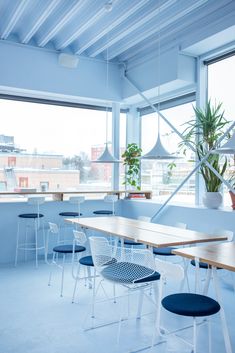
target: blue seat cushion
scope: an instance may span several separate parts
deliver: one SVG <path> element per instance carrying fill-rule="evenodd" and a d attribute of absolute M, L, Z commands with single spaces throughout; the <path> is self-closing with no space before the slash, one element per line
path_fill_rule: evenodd
<path fill-rule="evenodd" d="M 125 241 L 124 239 L 124 245 L 137 246 L 143 245 L 144 244 L 140 243 L 130 240 L 126 239 Z"/>
<path fill-rule="evenodd" d="M 60 245 L 56 246 L 53 248 L 53 252 L 62 253 L 73 253 L 73 245 L 71 244 L 72 245 L 68 244 L 70 245 Z M 75 247 L 75 251 L 76 253 L 85 251 L 86 249 L 85 247 L 76 245 Z"/>
<path fill-rule="evenodd" d="M 151 269 L 141 265 L 129 262 L 123 262 L 117 262 L 110 265 L 104 268 L 101 272 L 102 276 L 107 279 L 111 281 L 122 283 L 144 283 L 153 281 L 158 280 L 160 279 L 160 275 L 158 272 L 154 271 Z"/>
<path fill-rule="evenodd" d="M 79 259 L 79 263 L 85 266 L 94 266 L 94 265 L 93 261 L 92 256 L 84 256 L 86 257 L 81 257 L 83 258 Z"/>
<path fill-rule="evenodd" d="M 79 215 L 79 213 L 77 212 L 63 212 L 59 213 L 60 216 L 69 217 L 78 217 Z M 80 215 L 81 216 L 82 216 L 81 212 Z"/>
<path fill-rule="evenodd" d="M 100 215 L 111 215 L 114 213 L 110 210 L 96 210 L 98 211 L 93 211 L 93 214 Z"/>
<path fill-rule="evenodd" d="M 206 263 L 202 262 L 199 262 L 199 268 L 207 269 L 212 267 Z M 196 266 L 195 260 L 191 260 L 191 265 Z M 221 269 L 223 268 L 217 267 L 216 268 L 217 270 Z"/>
<path fill-rule="evenodd" d="M 41 218 L 45 216 L 43 214 L 39 214 L 39 215 L 36 213 L 27 213 L 23 214 L 19 214 L 18 217 L 23 218 L 32 219 Z"/>
<path fill-rule="evenodd" d="M 170 256 L 174 256 L 176 255 L 172 253 L 172 250 L 176 249 L 173 247 L 164 247 L 162 248 L 153 248 L 153 252 L 155 255 Z"/>
<path fill-rule="evenodd" d="M 211 298 L 206 296 L 197 294 L 189 293 L 178 293 L 180 294 L 175 294 L 167 296 L 162 300 L 162 304 L 165 309 L 173 313 L 184 316 L 197 317 L 205 316 L 209 316 L 215 314 L 220 310 L 220 306 L 218 302 Z"/>

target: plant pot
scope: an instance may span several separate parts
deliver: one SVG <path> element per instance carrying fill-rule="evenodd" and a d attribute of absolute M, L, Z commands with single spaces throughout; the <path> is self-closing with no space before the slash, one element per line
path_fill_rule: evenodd
<path fill-rule="evenodd" d="M 219 192 L 205 192 L 204 196 L 203 197 L 203 202 L 204 206 L 208 208 L 215 209 L 219 208 L 222 204 L 223 200 L 222 194 Z"/>
<path fill-rule="evenodd" d="M 234 211 L 235 209 L 235 194 L 231 191 L 229 191 L 229 192 L 231 199 L 232 203 L 231 207 L 232 207 Z"/>

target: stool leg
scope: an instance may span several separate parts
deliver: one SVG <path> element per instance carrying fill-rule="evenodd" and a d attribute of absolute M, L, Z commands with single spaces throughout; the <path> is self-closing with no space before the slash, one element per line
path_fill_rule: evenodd
<path fill-rule="evenodd" d="M 63 258 L 62 269 L 61 284 L 61 292 L 60 296 L 63 297 L 63 292 L 64 278 L 64 272 L 65 258 L 65 254 L 63 254 Z"/>
<path fill-rule="evenodd" d="M 211 353 L 212 353 L 212 347 L 211 332 L 211 324 L 210 320 L 207 320 L 208 328 L 208 352 Z"/>
<path fill-rule="evenodd" d="M 19 238 L 20 226 L 19 221 L 18 219 L 17 231 L 16 246 L 15 261 L 15 267 L 17 266 L 18 258 L 18 250 L 19 242 Z"/>
<path fill-rule="evenodd" d="M 53 254 L 52 263 L 50 264 L 51 268 L 49 276 L 48 285 L 49 287 L 51 284 L 52 270 L 53 263 L 54 265 L 55 263 L 55 258 L 56 254 L 54 251 Z"/>
<path fill-rule="evenodd" d="M 194 316 L 193 321 L 193 353 L 197 353 L 197 328 L 196 323 L 196 319 Z"/>
<path fill-rule="evenodd" d="M 37 269 L 38 267 L 38 222 L 36 218 L 35 220 L 35 224 L 34 222 L 35 230 L 35 257 L 36 257 L 35 259 L 35 264 Z"/>
<path fill-rule="evenodd" d="M 91 288 L 92 290 L 92 285 L 91 274 L 91 270 L 89 266 L 87 266 L 87 274 L 88 280 L 89 286 L 88 284 L 90 290 Z"/>
<path fill-rule="evenodd" d="M 77 267 L 77 271 L 75 281 L 73 294 L 72 299 L 72 303 L 74 303 L 75 294 L 76 294 L 77 285 L 79 277 L 80 268 L 80 264 L 78 262 Z"/>

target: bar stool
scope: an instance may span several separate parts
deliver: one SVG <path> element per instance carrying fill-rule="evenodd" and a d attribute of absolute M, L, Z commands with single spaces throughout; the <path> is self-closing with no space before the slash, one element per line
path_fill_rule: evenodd
<path fill-rule="evenodd" d="M 76 209 L 75 211 L 64 211 L 59 213 L 59 216 L 61 216 L 62 222 L 60 222 L 60 228 L 62 228 L 62 224 L 65 229 L 66 230 L 71 229 L 71 224 L 68 224 L 64 222 L 64 219 L 67 218 L 71 217 L 74 218 L 82 216 L 81 209 L 81 204 L 85 201 L 85 197 L 83 196 L 71 196 L 69 199 L 69 203 L 75 205 Z M 74 227 L 73 224 L 72 227 Z"/>
<path fill-rule="evenodd" d="M 42 222 L 43 240 L 41 245 L 39 244 L 39 240 L 40 220 L 45 216 L 40 213 L 40 205 L 45 202 L 45 197 L 28 197 L 28 205 L 33 206 L 36 212 L 19 214 L 18 217 L 17 235 L 16 244 L 15 262 L 15 266 L 17 266 L 18 258 L 18 251 L 22 249 L 25 253 L 25 260 L 26 258 L 26 251 L 35 251 L 35 262 L 37 268 L 38 266 L 38 251 L 44 249 L 45 260 L 46 260 L 45 245 L 45 238 L 44 225 Z M 20 230 L 22 221 L 24 221 L 25 227 L 25 235 L 24 240 L 21 241 L 20 236 Z M 29 242 L 28 237 L 30 227 L 34 234 L 34 240 Z"/>
<path fill-rule="evenodd" d="M 109 215 L 115 215 L 115 204 L 118 200 L 118 196 L 116 195 L 106 195 L 104 198 L 104 202 L 107 203 L 111 203 L 112 205 L 112 210 L 103 209 L 99 210 L 93 211 L 93 214 L 98 215 L 104 215 L 102 216 Z"/>

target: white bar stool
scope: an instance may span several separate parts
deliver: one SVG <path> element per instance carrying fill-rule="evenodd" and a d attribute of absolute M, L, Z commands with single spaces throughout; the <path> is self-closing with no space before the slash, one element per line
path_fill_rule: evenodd
<path fill-rule="evenodd" d="M 45 197 L 28 197 L 28 203 L 30 206 L 34 206 L 34 212 L 30 213 L 23 213 L 18 215 L 18 221 L 17 232 L 16 245 L 15 262 L 15 266 L 17 266 L 18 258 L 18 251 L 22 249 L 25 253 L 25 259 L 27 258 L 26 251 L 35 251 L 35 262 L 37 268 L 38 266 L 38 251 L 44 249 L 45 260 L 46 259 L 45 248 L 45 237 L 44 226 L 42 222 L 43 241 L 40 246 L 39 237 L 39 232 L 41 223 L 40 220 L 45 216 L 40 213 L 40 205 L 45 202 Z M 21 240 L 21 229 L 22 221 L 24 222 L 25 230 L 24 238 L 25 239 Z M 30 241 L 28 238 L 30 228 L 34 235 L 34 240 Z"/>

